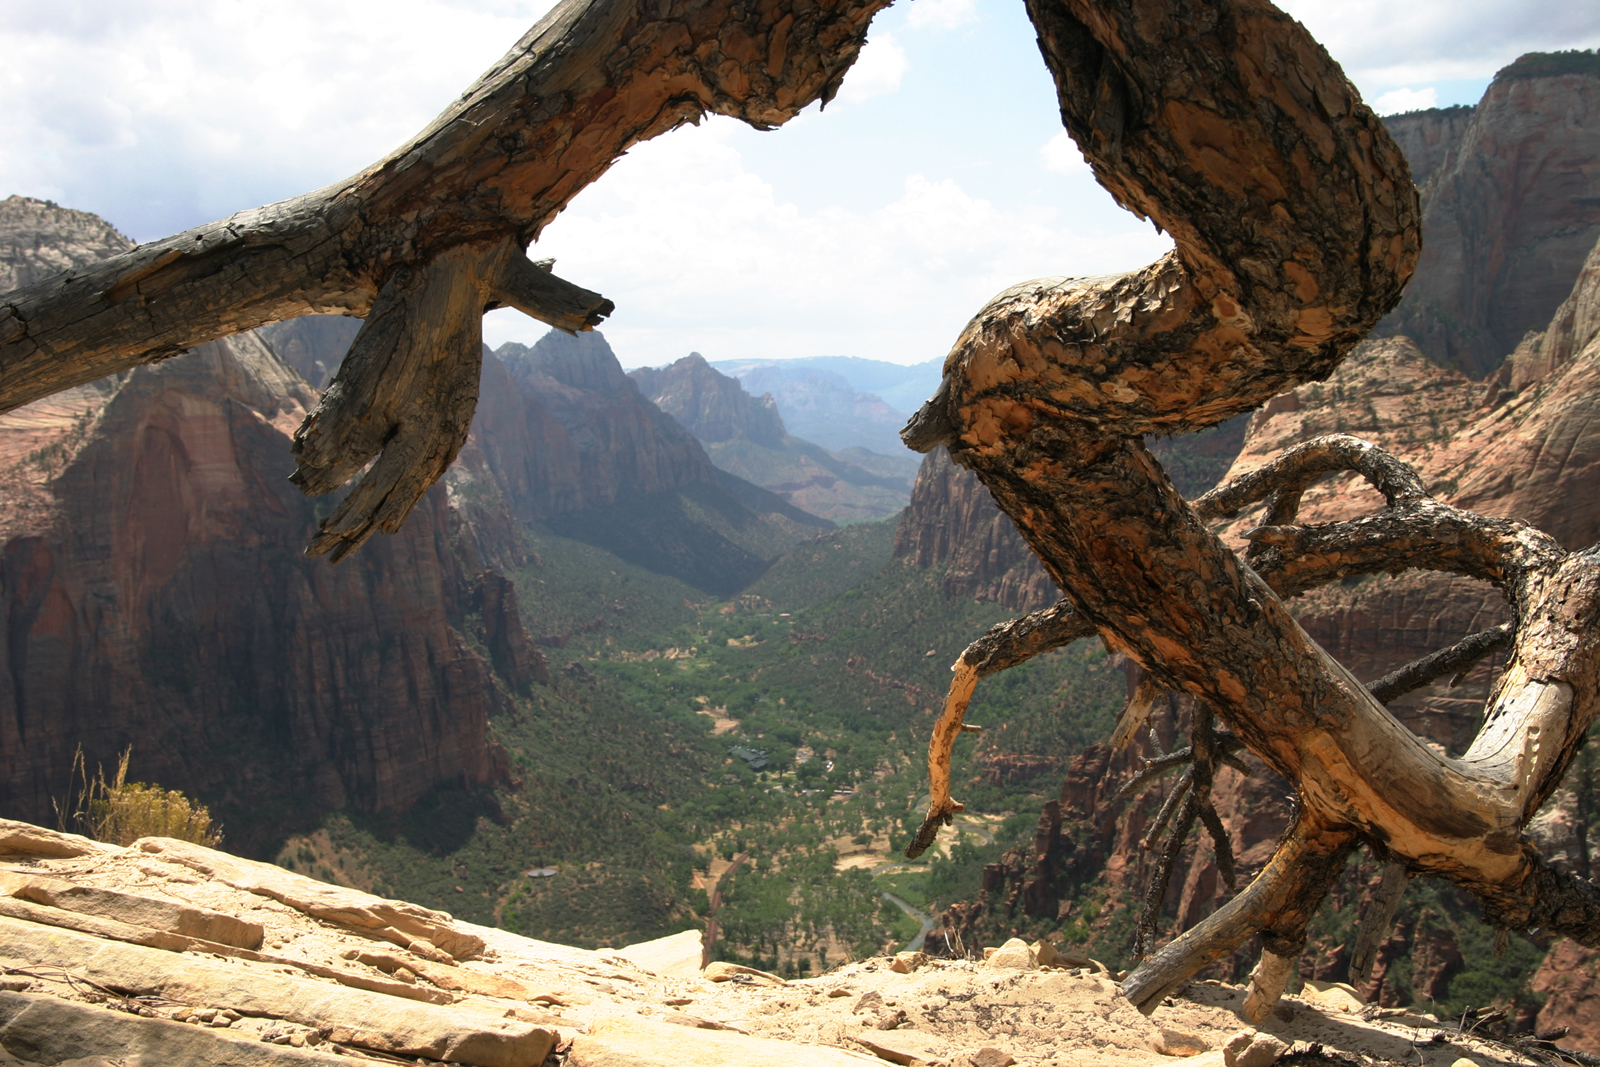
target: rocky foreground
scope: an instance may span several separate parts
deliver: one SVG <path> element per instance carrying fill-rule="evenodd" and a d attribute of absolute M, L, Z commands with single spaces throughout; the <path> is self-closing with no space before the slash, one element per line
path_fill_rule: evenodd
<path fill-rule="evenodd" d="M 106 1067 L 307 1065 L 365 1059 L 388 1063 L 455 1063 L 484 1067 L 591 1067 L 856 1065 L 877 1062 L 975 1067 L 1040 1064 L 1121 1067 L 1188 1059 L 1197 1067 L 1266 1067 L 1287 1054 L 1310 1063 L 1336 1052 L 1370 1063 L 1455 1067 L 1537 1061 L 1429 1016 L 1367 1008 L 1343 986 L 1288 997 L 1259 1032 L 1241 1023 L 1242 988 L 1198 982 L 1145 1018 L 1120 997 L 1115 976 L 1090 960 L 1015 941 L 992 951 L 986 962 L 930 960 L 911 953 L 856 962 L 823 976 L 794 982 L 721 962 L 701 970 L 699 935 L 692 931 L 620 950 L 595 952 L 539 942 L 172 839 L 146 838 L 124 849 L 18 822 L 0 823 L 0 1063 Z"/>

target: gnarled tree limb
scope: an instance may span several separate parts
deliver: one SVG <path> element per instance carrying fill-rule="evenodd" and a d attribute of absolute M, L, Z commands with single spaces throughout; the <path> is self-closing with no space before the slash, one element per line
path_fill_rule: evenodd
<path fill-rule="evenodd" d="M 611 301 L 537 269 L 521 252 L 572 198 L 633 145 L 709 113 L 734 116 L 762 129 L 780 125 L 813 101 L 831 99 L 864 42 L 869 20 L 888 0 L 780 0 L 743 6 L 682 0 L 564 0 L 423 132 L 366 171 L 321 190 L 221 220 L 0 297 L 0 412 L 104 375 L 181 353 L 205 341 L 307 313 L 382 317 L 366 326 L 329 396 L 297 436 L 300 484 L 309 492 L 328 492 L 381 453 L 362 483 L 326 522 L 311 551 L 343 556 L 378 528 L 392 531 L 456 454 L 477 397 L 477 318 L 488 307 L 511 306 L 567 331 L 590 328 L 611 311 Z"/>
<path fill-rule="evenodd" d="M 1419 232 L 1415 191 L 1398 148 L 1304 28 L 1262 0 L 1030 1 L 1028 6 L 1058 88 L 1064 121 L 1100 180 L 1121 202 L 1173 232 L 1177 250 L 1146 269 L 1119 277 L 1031 281 L 1000 294 L 969 323 L 946 361 L 943 385 L 903 433 L 919 451 L 941 444 L 982 479 L 1084 621 L 1163 684 L 1205 703 L 1260 758 L 1299 787 L 1297 827 L 1262 874 L 1221 911 L 1146 960 L 1124 987 L 1145 1011 L 1177 983 L 1259 931 L 1273 955 L 1295 955 L 1308 919 L 1357 840 L 1377 840 L 1412 872 L 1444 876 L 1475 894 L 1496 924 L 1519 929 L 1535 922 L 1589 944 L 1600 943 L 1600 887 L 1557 876 L 1521 843 L 1521 828 L 1555 788 L 1600 704 L 1600 565 L 1593 553 L 1565 554 L 1549 539 L 1516 524 L 1483 519 L 1429 501 L 1416 477 L 1357 441 L 1331 441 L 1211 500 L 1220 513 L 1273 491 L 1258 572 L 1225 547 L 1165 478 L 1140 435 L 1198 430 L 1249 409 L 1298 382 L 1325 376 L 1395 301 L 1414 264 Z M 1517 617 L 1517 638 L 1477 739 L 1461 759 L 1444 758 L 1416 737 L 1298 627 L 1275 590 L 1337 576 L 1353 539 L 1352 566 L 1367 571 L 1429 566 L 1487 577 L 1506 590 Z M 1288 527 L 1310 478 L 1344 467 L 1359 469 L 1384 490 L 1391 506 L 1373 518 L 1323 527 Z"/>

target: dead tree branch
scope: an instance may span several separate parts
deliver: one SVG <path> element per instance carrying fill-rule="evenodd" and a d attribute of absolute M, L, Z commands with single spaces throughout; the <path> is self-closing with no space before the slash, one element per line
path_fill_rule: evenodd
<path fill-rule="evenodd" d="M 477 400 L 480 315 L 488 308 L 509 305 L 566 331 L 591 328 L 613 309 L 611 301 L 538 269 L 522 251 L 569 201 L 633 145 L 708 114 L 730 115 L 764 130 L 784 123 L 813 101 L 832 99 L 865 39 L 869 20 L 887 0 L 782 0 L 751 6 L 671 0 L 564 0 L 423 132 L 359 175 L 312 193 L 220 220 L 0 297 L 0 412 L 105 375 L 179 354 L 203 342 L 303 314 L 336 313 L 368 318 L 329 392 L 296 437 L 297 481 L 309 494 L 333 491 L 378 456 L 351 496 L 328 518 L 310 550 L 341 558 L 377 529 L 393 531 L 459 450 Z"/>
<path fill-rule="evenodd" d="M 1536 924 L 1592 945 L 1600 942 L 1600 887 L 1553 873 L 1521 839 L 1522 827 L 1555 788 L 1600 705 L 1600 566 L 1593 553 L 1566 554 L 1549 538 L 1510 521 L 1485 519 L 1430 501 L 1413 473 L 1360 441 L 1329 440 L 1213 496 L 1199 511 L 1178 497 L 1140 437 L 1198 430 L 1250 409 L 1297 383 L 1326 376 L 1398 298 L 1419 246 L 1417 202 L 1402 155 L 1335 66 L 1299 25 L 1262 0 L 1141 3 L 1031 0 L 1028 7 L 1057 86 L 1064 121 L 1102 183 L 1125 205 L 1173 233 L 1177 251 L 1141 271 L 1109 278 L 1038 280 L 1010 288 L 984 307 L 955 342 L 939 392 L 914 416 L 903 437 L 920 451 L 942 444 L 986 484 L 1083 620 L 1162 684 L 1205 705 L 1267 765 L 1296 784 L 1300 807 L 1295 826 L 1263 873 L 1213 916 L 1146 959 L 1124 989 L 1147 1012 L 1173 987 L 1259 931 L 1270 957 L 1296 956 L 1309 919 L 1357 841 L 1374 838 L 1412 872 L 1445 877 L 1478 896 L 1493 923 L 1522 930 Z M 1297 626 L 1280 597 L 1339 576 L 1419 567 L 1473 574 L 1505 589 L 1517 620 L 1510 661 L 1489 703 L 1484 728 L 1463 758 L 1444 758 L 1411 733 Z M 1356 469 L 1386 493 L 1384 513 L 1348 523 L 1291 526 L 1309 480 L 1336 469 Z M 1273 495 L 1248 564 L 1205 527 L 1206 512 L 1233 510 Z M 1264 964 L 1255 1007 L 1272 1006 L 1275 969 Z"/>

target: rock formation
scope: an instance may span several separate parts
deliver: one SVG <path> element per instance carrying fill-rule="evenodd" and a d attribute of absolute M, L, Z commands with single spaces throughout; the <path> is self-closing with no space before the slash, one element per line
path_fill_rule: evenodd
<path fill-rule="evenodd" d="M 1242 987 L 1197 982 L 1144 1017 L 1119 995 L 1115 979 L 1074 947 L 1007 943 L 986 961 L 930 959 L 917 952 L 857 961 L 818 978 L 795 981 L 718 961 L 702 969 L 694 931 L 602 953 L 545 943 L 171 839 L 150 837 L 122 849 L 16 822 L 0 822 L 0 964 L 7 976 L 0 994 L 0 1065 L 116 1063 L 128 1067 L 226 1063 L 247 1067 L 311 1067 L 360 1061 L 453 1063 L 471 1067 L 674 1067 L 687 1063 L 716 1067 L 848 1067 L 871 1063 L 995 1067 L 1021 1062 L 1133 1067 L 1189 1056 L 1208 1067 L 1267 1065 L 1293 1045 L 1304 1062 L 1330 1062 L 1321 1049 L 1379 1064 L 1447 1067 L 1464 1055 L 1476 1062 L 1533 1064 L 1515 1049 L 1453 1024 L 1419 1017 L 1368 1020 L 1350 999 L 1307 990 L 1257 1028 L 1241 1028 Z"/>
<path fill-rule="evenodd" d="M 629 373 L 645 396 L 701 441 L 712 461 L 721 469 L 770 490 L 800 509 L 831 520 L 856 520 L 882 518 L 899 512 L 907 503 L 911 483 L 906 474 L 917 466 L 911 454 L 889 457 L 852 450 L 869 468 L 788 433 L 771 393 L 752 398 L 736 379 L 719 373 L 696 352 L 664 368 L 640 368 Z"/>
<path fill-rule="evenodd" d="M 641 396 L 599 331 L 573 337 L 553 331 L 532 347 L 507 342 L 486 363 L 474 431 L 486 461 L 520 521 L 539 521 L 568 512 L 615 504 L 618 500 L 718 482 L 716 469 L 691 435 Z"/>
<path fill-rule="evenodd" d="M 487 666 L 452 627 L 447 608 L 468 596 L 469 584 L 452 554 L 443 492 L 430 493 L 413 527 L 376 545 L 372 556 L 336 570 L 304 558 L 299 548 L 315 525 L 316 508 L 289 484 L 288 433 L 314 394 L 260 342 L 244 336 L 203 346 L 183 359 L 136 370 L 109 392 L 82 388 L 0 418 L 0 443 L 11 505 L 5 515 L 1 609 L 11 635 L 0 657 L 0 803 L 5 811 L 45 819 L 53 796 L 67 803 L 68 767 L 79 744 L 92 768 L 133 744 L 136 773 L 208 797 L 247 848 L 258 834 L 277 831 L 267 813 L 306 818 L 299 806 L 403 810 L 435 784 L 460 778 L 483 783 L 498 774 L 486 724 L 498 698 Z"/>
<path fill-rule="evenodd" d="M 1053 604 L 1061 595 L 1008 518 L 999 511 L 990 494 L 973 473 L 954 465 L 942 447 L 924 457 L 909 504 L 896 529 L 894 557 L 918 568 L 945 567 L 944 593 L 997 602 L 1023 613 Z"/>
<path fill-rule="evenodd" d="M 1414 177 L 1424 188 L 1423 253 L 1402 305 L 1381 324 L 1380 331 L 1409 335 L 1431 358 L 1482 378 L 1530 331 L 1543 328 L 1569 291 L 1576 270 L 1600 234 L 1600 59 L 1589 53 L 1566 57 L 1531 54 L 1499 72 L 1461 130 L 1461 112 L 1427 112 L 1388 121 L 1412 163 Z"/>
<path fill-rule="evenodd" d="M 259 328 L 258 333 L 273 349 L 276 354 L 299 373 L 311 385 L 320 390 L 327 386 L 359 330 L 363 320 L 343 315 L 318 315 L 301 317 Z"/>
<path fill-rule="evenodd" d="M 553 331 L 532 347 L 508 343 L 484 360 L 482 395 L 464 460 L 471 464 L 476 453 L 516 518 L 598 546 L 647 569 L 677 577 L 708 592 L 730 595 L 753 580 L 771 560 L 803 539 L 832 529 L 832 522 L 796 508 L 777 495 L 716 468 L 696 437 L 642 395 L 599 331 L 572 336 Z"/>
<path fill-rule="evenodd" d="M 30 285 L 73 267 L 89 263 L 132 249 L 135 244 L 93 213 L 63 208 L 49 201 L 13 195 L 0 202 L 0 293 Z"/>
<path fill-rule="evenodd" d="M 1433 176 L 1451 159 L 1471 122 L 1475 109 L 1466 105 L 1456 105 L 1451 107 L 1426 109 L 1385 117 L 1384 124 L 1406 157 L 1416 186 L 1425 189 Z"/>
<path fill-rule="evenodd" d="M 711 367 L 697 351 L 669 365 L 659 368 L 640 368 L 628 373 L 643 394 L 703 443 L 720 443 L 741 439 L 770 449 L 781 449 L 788 435 L 771 392 L 754 398 L 745 391 L 737 379 L 721 374 Z"/>
<path fill-rule="evenodd" d="M 91 771 L 134 745 L 134 774 L 208 798 L 227 827 L 234 847 L 248 849 L 329 807 L 403 810 L 438 783 L 487 781 L 504 773 L 503 756 L 487 737 L 489 715 L 502 701 L 490 669 L 453 627 L 485 582 L 454 553 L 464 521 L 450 515 L 443 488 L 432 491 L 402 534 L 378 540 L 371 555 L 334 569 L 301 556 L 320 507 L 290 486 L 289 434 L 317 395 L 257 337 L 243 334 L 172 360 L 52 397 L 1 416 L 0 611 L 10 635 L 0 652 L 0 811 L 53 821 L 52 798 L 69 805 L 70 765 L 80 744 Z M 11 244 L 0 246 L 0 260 L 22 263 L 41 249 L 66 257 L 101 255 L 121 238 L 92 216 L 14 197 L 0 211 Z M 538 674 L 511 598 L 491 596 L 492 649 L 519 683 Z"/>

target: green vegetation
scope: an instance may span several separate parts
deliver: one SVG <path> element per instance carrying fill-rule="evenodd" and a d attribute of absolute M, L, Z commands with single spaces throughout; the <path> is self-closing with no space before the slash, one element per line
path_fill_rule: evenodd
<path fill-rule="evenodd" d="M 831 528 L 833 524 L 792 507 L 776 495 L 727 475 L 716 485 L 698 483 L 683 488 L 638 496 L 623 502 L 560 515 L 548 521 L 551 532 L 592 545 L 662 575 L 669 575 L 716 596 L 734 595 L 762 573 L 770 560 L 800 541 Z"/>
<path fill-rule="evenodd" d="M 1569 50 L 1544 53 L 1527 53 L 1496 73 L 1494 81 L 1577 74 L 1600 76 L 1600 52 L 1589 50 Z"/>
<path fill-rule="evenodd" d="M 821 604 L 866 581 L 889 564 L 892 553 L 896 520 L 854 524 L 801 543 L 771 565 L 765 573 L 743 592 L 769 600 L 779 611 L 791 611 Z"/>
<path fill-rule="evenodd" d="M 342 812 L 284 843 L 276 856 L 282 865 L 546 939 L 592 947 L 626 944 L 705 924 L 713 885 L 720 892 L 718 956 L 798 974 L 895 947 L 916 934 L 919 925 L 881 897 L 887 891 L 926 912 L 974 894 L 983 866 L 1030 833 L 1044 800 L 1055 794 L 1066 758 L 1109 728 L 1124 691 L 1124 677 L 1095 642 L 1043 657 L 984 686 L 968 715 L 987 732 L 959 745 L 954 766 L 959 794 L 969 807 L 946 851 L 909 865 L 897 854 L 920 823 L 926 796 L 923 757 L 955 656 L 974 638 L 1011 611 L 943 596 L 940 575 L 890 560 L 894 521 L 840 528 L 801 543 L 734 600 L 712 600 L 693 587 L 544 529 L 528 530 L 529 566 L 514 575 L 529 630 L 544 644 L 553 683 L 507 699 L 513 710 L 494 719 L 494 737 L 511 756 L 512 780 L 496 788 L 439 787 L 409 812 L 376 817 Z M 766 752 L 771 764 L 760 772 L 728 751 L 737 744 Z"/>

